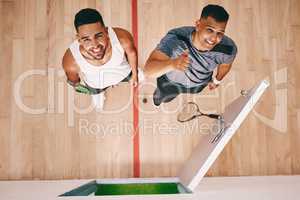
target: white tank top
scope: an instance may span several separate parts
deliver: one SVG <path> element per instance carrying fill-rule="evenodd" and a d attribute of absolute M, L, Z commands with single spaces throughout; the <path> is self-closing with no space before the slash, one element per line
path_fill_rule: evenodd
<path fill-rule="evenodd" d="M 108 62 L 103 65 L 99 66 L 91 65 L 93 64 L 88 63 L 81 53 L 79 47 L 79 43 L 76 39 L 69 47 L 72 54 L 76 62 L 80 69 L 82 78 L 90 87 L 97 88 L 104 88 L 113 85 L 117 84 L 129 75 L 131 71 L 131 68 L 125 57 L 124 50 L 119 41 L 113 29 L 109 26 L 108 32 L 112 48 L 112 53 L 111 58 Z"/>

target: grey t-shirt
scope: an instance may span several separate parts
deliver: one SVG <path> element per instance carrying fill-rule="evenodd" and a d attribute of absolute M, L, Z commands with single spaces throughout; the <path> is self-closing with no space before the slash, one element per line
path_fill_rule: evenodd
<path fill-rule="evenodd" d="M 167 78 L 171 81 L 181 84 L 188 88 L 207 84 L 212 78 L 213 71 L 219 64 L 228 63 L 232 63 L 234 59 L 237 52 L 237 48 L 233 40 L 226 36 L 223 37 L 220 43 L 215 46 L 211 51 L 201 52 L 194 47 L 192 43 L 192 34 L 195 30 L 195 27 L 181 27 L 174 29 L 170 30 L 164 38 L 160 42 L 155 49 L 164 53 L 171 58 L 175 58 L 182 54 L 184 50 L 188 49 L 190 61 L 190 65 L 185 71 L 175 70 L 166 73 Z"/>

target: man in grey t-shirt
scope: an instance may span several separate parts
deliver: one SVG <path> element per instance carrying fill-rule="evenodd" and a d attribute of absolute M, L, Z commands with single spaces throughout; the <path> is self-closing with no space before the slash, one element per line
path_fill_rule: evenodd
<path fill-rule="evenodd" d="M 146 76 L 157 78 L 157 87 L 153 96 L 154 104 L 158 106 L 163 102 L 169 102 L 175 98 L 179 93 L 199 93 L 208 85 L 210 90 L 217 88 L 223 78 L 229 71 L 235 58 L 238 49 L 232 39 L 224 35 L 227 22 L 230 16 L 223 7 L 216 5 L 207 5 L 202 11 L 200 19 L 196 21 L 195 27 L 182 27 L 170 30 L 164 38 L 160 42 L 147 60 L 144 71 Z M 212 77 L 214 69 L 218 69 L 215 77 Z"/>

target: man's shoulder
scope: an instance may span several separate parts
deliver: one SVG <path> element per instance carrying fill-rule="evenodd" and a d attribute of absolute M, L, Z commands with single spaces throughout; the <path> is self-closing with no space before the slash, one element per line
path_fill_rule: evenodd
<path fill-rule="evenodd" d="M 125 29 L 117 27 L 112 27 L 113 31 L 115 32 L 116 36 L 118 39 L 120 43 L 123 47 L 128 46 L 130 46 L 133 42 L 133 38 L 130 32 Z"/>
<path fill-rule="evenodd" d="M 186 37 L 188 38 L 191 33 L 195 30 L 195 27 L 189 26 L 182 26 L 184 27 L 179 27 L 169 30 L 167 34 L 175 35 L 177 36 Z"/>
<path fill-rule="evenodd" d="M 179 53 L 177 52 L 182 52 L 185 48 L 186 50 L 186 42 L 189 41 L 190 34 L 193 30 L 193 27 L 180 27 L 172 29 L 160 40 L 160 41 L 156 48 L 158 50 L 164 53 L 168 56 L 171 57 Z"/>
<path fill-rule="evenodd" d="M 220 44 L 228 45 L 232 46 L 236 46 L 235 41 L 234 43 L 233 38 L 232 40 L 229 36 L 225 35 L 224 36 L 221 41 Z"/>
<path fill-rule="evenodd" d="M 191 34 L 195 29 L 194 27 L 186 26 L 182 27 L 180 27 L 169 30 L 165 36 L 163 37 L 162 41 L 165 42 L 169 43 L 172 42 L 172 44 L 176 45 L 183 44 L 186 42 L 188 42 Z"/>
<path fill-rule="evenodd" d="M 78 66 L 72 53 L 70 49 L 71 48 L 68 48 L 65 53 L 62 60 L 62 65 L 65 70 L 68 70 L 77 71 L 78 67 Z"/>
<path fill-rule="evenodd" d="M 112 28 L 116 35 L 119 40 L 127 39 L 131 37 L 132 37 L 130 32 L 125 29 L 117 27 L 112 27 Z"/>
<path fill-rule="evenodd" d="M 229 55 L 235 55 L 237 52 L 237 47 L 234 41 L 229 37 L 225 35 L 224 36 L 219 44 L 218 44 L 210 51 L 215 52 L 223 53 Z"/>

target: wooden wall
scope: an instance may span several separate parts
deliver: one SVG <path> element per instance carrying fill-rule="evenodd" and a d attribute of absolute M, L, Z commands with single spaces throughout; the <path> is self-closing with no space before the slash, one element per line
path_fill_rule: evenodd
<path fill-rule="evenodd" d="M 73 25 L 74 14 L 80 9 L 86 7 L 96 7 L 102 14 L 107 26 L 117 26 L 131 30 L 131 0 L 0 0 L 0 130 L 0 179 L 59 179 L 121 177 L 133 177 L 132 111 L 130 86 L 123 83 L 107 91 L 107 98 L 104 112 L 96 112 L 89 108 L 90 98 L 86 96 L 75 94 L 67 87 L 61 65 L 61 59 L 65 50 L 75 37 Z M 300 60 L 297 54 L 300 49 L 300 2 L 296 0 L 250 0 L 246 1 L 228 0 L 211 1 L 147 0 L 138 0 L 139 18 L 139 62 L 142 67 L 148 55 L 170 28 L 186 25 L 193 25 L 200 14 L 202 7 L 208 3 L 217 3 L 225 7 L 231 15 L 226 34 L 233 38 L 238 46 L 238 55 L 232 70 L 218 89 L 213 92 L 206 90 L 200 95 L 183 95 L 167 105 L 157 108 L 153 106 L 151 96 L 154 88 L 155 80 L 150 80 L 140 88 L 140 141 L 141 177 L 164 176 L 175 176 L 206 128 L 198 126 L 207 121 L 196 120 L 188 125 L 175 123 L 175 113 L 182 100 L 194 99 L 204 111 L 221 111 L 230 101 L 238 96 L 241 89 L 250 87 L 263 78 L 269 78 L 271 86 L 255 109 L 247 119 L 210 170 L 207 176 L 224 176 L 294 174 L 300 174 L 300 108 L 299 104 L 300 84 L 298 77 L 300 70 Z M 31 72 L 36 73 L 20 83 L 21 77 Z M 20 93 L 14 93 L 18 88 L 18 82 L 20 87 Z M 148 103 L 141 103 L 144 98 L 148 99 Z M 24 103 L 28 108 L 22 107 L 20 103 Z"/>

